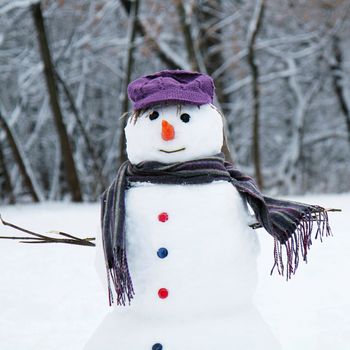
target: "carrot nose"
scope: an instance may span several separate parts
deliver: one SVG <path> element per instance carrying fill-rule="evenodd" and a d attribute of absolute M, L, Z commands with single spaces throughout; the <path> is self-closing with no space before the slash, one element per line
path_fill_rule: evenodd
<path fill-rule="evenodd" d="M 162 120 L 162 132 L 161 137 L 162 135 L 163 140 L 168 141 L 174 139 L 175 135 L 175 131 L 173 126 L 165 120 Z"/>

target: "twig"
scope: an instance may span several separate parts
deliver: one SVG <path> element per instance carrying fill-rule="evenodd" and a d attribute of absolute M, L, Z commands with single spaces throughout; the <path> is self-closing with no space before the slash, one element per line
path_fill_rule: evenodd
<path fill-rule="evenodd" d="M 10 223 L 3 220 L 2 216 L 0 214 L 0 219 L 3 225 L 11 227 L 15 229 L 23 232 L 26 233 L 33 235 L 40 238 L 46 238 L 45 236 L 34 232 L 20 227 L 16 225 Z"/>
<path fill-rule="evenodd" d="M 22 243 L 61 243 L 77 245 L 88 246 L 96 246 L 92 241 L 96 240 L 94 237 L 82 238 L 77 237 L 63 232 L 57 231 L 53 231 L 63 236 L 68 238 L 57 238 L 51 237 L 34 232 L 11 223 L 4 221 L 0 214 L 0 219 L 2 224 L 13 228 L 16 230 L 26 233 L 35 237 L 27 237 L 5 236 L 0 236 L 0 239 L 13 239 L 18 240 Z"/>
<path fill-rule="evenodd" d="M 22 240 L 20 239 L 24 240 L 28 240 L 33 239 L 32 237 L 28 237 L 12 236 L 0 236 L 0 239 L 9 239 Z"/>
<path fill-rule="evenodd" d="M 49 231 L 49 233 L 55 233 L 66 237 L 71 238 L 75 240 L 84 241 L 88 241 L 95 240 L 95 238 L 93 237 L 84 238 L 80 238 L 64 232 L 60 231 Z"/>

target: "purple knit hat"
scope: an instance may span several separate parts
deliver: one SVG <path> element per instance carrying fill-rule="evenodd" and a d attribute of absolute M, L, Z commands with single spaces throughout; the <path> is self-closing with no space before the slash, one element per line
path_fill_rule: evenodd
<path fill-rule="evenodd" d="M 139 78 L 128 85 L 128 95 L 134 104 L 134 110 L 144 109 L 157 104 L 177 102 L 188 104 L 200 105 L 212 103 L 215 89 L 213 80 L 209 76 L 196 72 L 181 70 L 164 70 L 154 74 Z"/>

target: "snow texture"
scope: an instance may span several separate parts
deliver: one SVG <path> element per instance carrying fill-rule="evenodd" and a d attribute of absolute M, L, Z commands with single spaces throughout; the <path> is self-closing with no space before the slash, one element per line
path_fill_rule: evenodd
<path fill-rule="evenodd" d="M 19 244 L 12 241 L 0 241 L 0 310 L 0 348 L 8 350 L 27 349 L 64 350 L 81 350 L 97 327 L 105 317 L 114 317 L 114 312 L 108 305 L 106 290 L 102 288 L 95 270 L 95 248 L 60 245 L 31 245 Z M 260 313 L 282 345 L 283 350 L 327 350 L 331 349 L 347 350 L 350 342 L 350 314 L 348 271 L 348 254 L 350 243 L 347 227 L 347 218 L 350 207 L 350 194 L 300 197 L 294 197 L 289 199 L 313 203 L 317 203 L 326 207 L 340 207 L 344 212 L 331 214 L 331 223 L 335 237 L 327 238 L 323 243 L 315 242 L 310 253 L 308 264 L 301 264 L 296 275 L 288 282 L 276 275 L 270 277 L 269 273 L 273 260 L 272 252 L 273 242 L 271 237 L 260 228 L 257 232 L 260 243 L 261 251 L 258 261 L 258 284 L 254 299 Z M 57 229 L 83 236 L 99 235 L 99 204 L 44 203 L 39 205 L 21 205 L 2 207 L 1 213 L 5 219 L 41 232 Z M 1 234 L 18 235 L 18 232 L 6 227 L 1 227 Z M 216 326 L 216 318 L 213 318 L 213 332 L 221 332 Z M 143 323 L 146 327 L 148 321 L 147 317 Z M 227 343 L 227 349 L 233 348 Z"/>

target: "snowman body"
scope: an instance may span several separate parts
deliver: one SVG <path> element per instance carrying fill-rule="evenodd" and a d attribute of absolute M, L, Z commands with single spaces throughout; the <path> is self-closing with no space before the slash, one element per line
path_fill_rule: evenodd
<path fill-rule="evenodd" d="M 258 254 L 257 234 L 247 224 L 247 215 L 241 197 L 233 185 L 226 181 L 215 181 L 208 184 L 184 185 L 153 184 L 143 182 L 131 183 L 126 193 L 126 238 L 129 267 L 133 282 L 135 295 L 129 306 L 116 308 L 108 314 L 87 345 L 85 350 L 171 350 L 192 349 L 197 350 L 232 349 L 241 350 L 268 349 L 279 349 L 278 345 L 253 303 L 252 298 L 257 281 L 256 259 Z M 222 143 L 222 118 L 215 109 L 207 106 L 187 106 L 179 113 L 191 116 L 192 126 L 182 124 L 177 107 L 169 106 L 157 110 L 158 117 L 153 119 L 148 116 L 135 122 L 129 121 L 126 131 L 129 160 L 135 163 L 145 160 L 155 160 L 169 163 L 194 159 L 219 153 Z M 166 131 L 170 125 L 173 129 L 168 140 Z M 162 138 L 157 137 L 161 129 Z M 167 124 L 163 123 L 167 115 Z M 143 137 L 147 141 L 143 146 Z"/>
<path fill-rule="evenodd" d="M 236 306 L 249 303 L 256 283 L 256 263 L 257 245 L 255 232 L 247 226 L 245 214 L 240 196 L 230 183 L 223 181 L 217 181 L 211 184 L 197 185 L 157 185 L 137 183 L 127 191 L 126 207 L 133 215 L 126 217 L 128 257 L 130 272 L 133 277 L 135 296 L 130 307 L 136 313 L 142 313 L 162 320 L 165 315 L 172 315 L 171 318 L 178 321 L 203 318 L 208 316 L 230 315 Z M 164 298 L 161 291 L 166 290 L 169 294 Z"/>

